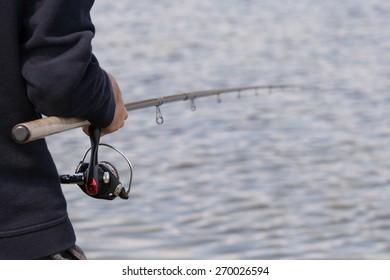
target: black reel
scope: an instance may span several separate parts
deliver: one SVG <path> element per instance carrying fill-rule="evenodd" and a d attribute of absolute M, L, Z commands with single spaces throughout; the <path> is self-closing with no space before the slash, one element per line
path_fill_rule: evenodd
<path fill-rule="evenodd" d="M 66 184 L 77 184 L 83 192 L 91 197 L 98 199 L 112 200 L 118 197 L 128 200 L 130 191 L 132 179 L 132 167 L 130 162 L 125 155 L 113 147 L 107 144 L 99 143 L 100 139 L 100 129 L 91 125 L 89 131 L 91 146 L 87 151 L 77 167 L 74 175 L 61 175 L 60 178 L 61 183 Z M 105 146 L 119 153 L 126 161 L 129 167 L 130 176 L 129 183 L 127 190 L 122 184 L 119 178 L 119 174 L 116 168 L 110 163 L 106 161 L 98 162 L 98 150 L 99 146 Z M 91 154 L 89 163 L 85 161 L 86 157 L 90 151 Z"/>

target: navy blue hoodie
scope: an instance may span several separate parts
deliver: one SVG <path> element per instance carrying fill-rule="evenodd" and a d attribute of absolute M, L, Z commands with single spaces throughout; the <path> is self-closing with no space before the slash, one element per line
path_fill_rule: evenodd
<path fill-rule="evenodd" d="M 75 235 L 67 214 L 66 202 L 61 189 L 56 168 L 44 140 L 40 140 L 27 144 L 16 144 L 11 137 L 11 131 L 15 124 L 39 118 L 42 114 L 48 116 L 83 117 L 100 127 L 107 127 L 114 117 L 115 104 L 110 83 L 106 74 L 100 67 L 92 52 L 91 42 L 95 31 L 90 18 L 90 11 L 94 0 L 0 0 L 0 114 L 0 259 L 31 259 L 40 258 L 72 247 L 75 243 Z"/>

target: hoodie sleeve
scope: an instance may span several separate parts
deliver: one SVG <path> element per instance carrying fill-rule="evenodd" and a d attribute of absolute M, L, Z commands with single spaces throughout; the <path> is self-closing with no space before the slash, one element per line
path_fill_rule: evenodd
<path fill-rule="evenodd" d="M 21 46 L 21 60 L 22 74 L 26 82 L 28 95 L 38 112 L 46 116 L 81 117 L 100 127 L 105 127 L 109 125 L 114 117 L 115 103 L 109 78 L 99 64 L 92 52 L 91 42 L 95 33 L 95 29 L 90 17 L 90 11 L 93 5 L 94 0 L 24 0 Z"/>

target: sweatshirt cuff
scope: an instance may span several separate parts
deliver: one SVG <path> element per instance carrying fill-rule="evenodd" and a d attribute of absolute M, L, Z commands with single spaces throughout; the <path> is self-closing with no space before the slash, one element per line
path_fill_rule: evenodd
<path fill-rule="evenodd" d="M 111 83 L 109 78 L 107 74 L 104 70 L 102 70 L 103 74 L 105 77 L 105 85 L 104 92 L 108 93 L 106 98 L 104 102 L 100 103 L 100 108 L 97 108 L 94 113 L 93 113 L 89 116 L 88 121 L 92 124 L 100 128 L 104 128 L 110 125 L 114 118 L 115 112 L 116 104 Z"/>

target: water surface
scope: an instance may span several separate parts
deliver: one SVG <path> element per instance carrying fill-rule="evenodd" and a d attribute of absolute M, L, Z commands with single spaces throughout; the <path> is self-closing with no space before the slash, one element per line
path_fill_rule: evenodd
<path fill-rule="evenodd" d="M 370 259 L 390 259 L 390 125 L 389 71 L 390 63 L 390 5 L 386 1 L 374 0 L 317 1 L 313 0 L 281 0 L 265 1 L 237 0 L 217 1 L 173 0 L 151 1 L 118 0 L 113 2 L 96 1 L 93 16 L 97 31 L 93 49 L 104 68 L 116 76 L 127 102 L 188 91 L 225 87 L 287 83 L 321 87 L 327 90 L 311 90 L 261 91 L 257 97 L 253 92 L 243 92 L 239 100 L 235 94 L 223 96 L 221 105 L 213 97 L 196 100 L 197 111 L 191 112 L 189 103 L 166 104 L 161 107 L 165 122 L 161 127 L 155 123 L 155 108 L 130 112 L 126 128 L 103 139 L 124 152 L 132 160 L 135 175 L 130 200 L 106 202 L 88 198 L 77 187 L 63 186 L 70 214 L 77 233 L 79 244 L 91 259 Z M 88 138 L 78 130 L 47 138 L 60 173 L 71 173 L 89 145 Z M 108 152 L 105 159 L 116 161 L 116 157 Z"/>

